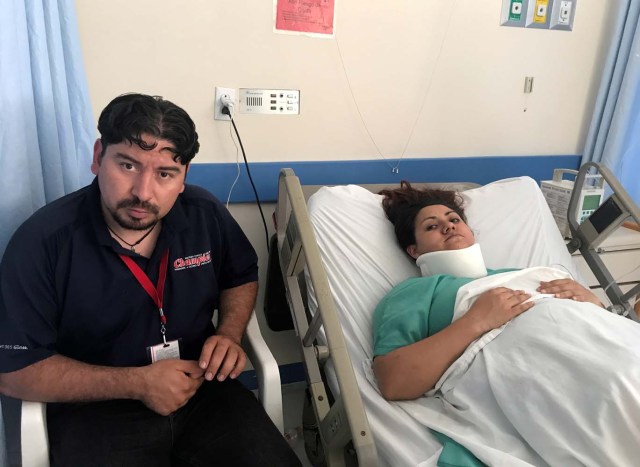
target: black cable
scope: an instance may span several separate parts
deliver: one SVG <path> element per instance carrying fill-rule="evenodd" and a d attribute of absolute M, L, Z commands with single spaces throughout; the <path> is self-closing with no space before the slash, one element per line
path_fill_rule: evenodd
<path fill-rule="evenodd" d="M 245 165 L 247 172 L 254 194 L 259 210 L 261 217 L 265 233 L 267 249 L 268 254 L 269 252 L 269 241 L 268 230 L 266 222 L 256 188 L 253 180 L 251 174 L 248 162 L 246 156 L 242 141 L 241 139 L 234 120 L 227 106 L 224 106 L 221 112 L 224 114 L 229 115 L 234 130 L 239 142 Z"/>

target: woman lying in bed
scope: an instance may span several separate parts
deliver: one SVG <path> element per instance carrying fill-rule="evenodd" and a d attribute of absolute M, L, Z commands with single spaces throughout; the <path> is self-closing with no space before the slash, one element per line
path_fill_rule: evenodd
<path fill-rule="evenodd" d="M 394 289 L 377 310 L 374 320 L 374 326 L 389 322 L 381 322 L 381 314 L 388 311 L 390 297 L 395 302 L 413 298 L 412 293 L 415 289 L 422 289 L 424 282 L 433 283 L 440 290 L 444 290 L 445 297 L 438 300 L 443 309 L 426 311 L 439 313 L 440 317 L 413 316 L 416 326 L 424 328 L 417 332 L 423 338 L 415 342 L 402 342 L 401 335 L 393 342 L 384 334 L 394 332 L 386 326 L 376 327 L 376 333 L 374 369 L 382 394 L 389 400 L 414 399 L 432 388 L 445 371 L 463 352 L 470 343 L 488 331 L 504 324 L 516 316 L 530 309 L 534 304 L 529 293 L 502 287 L 486 291 L 475 303 L 463 318 L 451 323 L 456 290 L 473 279 L 468 277 L 456 278 L 449 275 L 427 279 L 411 279 Z M 384 196 L 383 207 L 387 216 L 393 224 L 399 244 L 415 261 L 423 254 L 437 251 L 465 249 L 475 244 L 473 231 L 467 226 L 461 199 L 456 192 L 441 190 L 416 190 L 407 182 L 402 182 L 400 189 L 381 191 Z M 540 283 L 539 292 L 553 294 L 557 297 L 590 302 L 602 306 L 597 297 L 571 278 Z M 501 271 L 489 270 L 488 275 Z M 405 346 L 395 347 L 399 341 Z M 397 348 L 390 351 L 389 345 Z"/>
<path fill-rule="evenodd" d="M 404 409 L 431 429 L 455 439 L 478 455 L 494 450 L 510 453 L 501 459 L 510 462 L 520 459 L 535 465 L 566 465 L 577 463 L 596 465 L 619 465 L 640 455 L 640 325 L 605 311 L 597 297 L 563 272 L 544 267 L 520 271 L 486 270 L 472 232 L 466 223 L 461 198 L 454 192 L 438 190 L 416 190 L 404 181 L 398 190 L 384 190 L 383 208 L 394 227 L 399 244 L 418 263 L 425 277 L 408 279 L 394 288 L 379 304 L 373 316 L 374 344 L 374 372 L 382 395 L 389 400 L 415 399 L 427 394 L 421 403 Z"/>

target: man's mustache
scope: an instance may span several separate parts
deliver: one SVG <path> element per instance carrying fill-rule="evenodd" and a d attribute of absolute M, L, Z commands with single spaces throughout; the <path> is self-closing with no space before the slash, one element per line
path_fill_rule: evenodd
<path fill-rule="evenodd" d="M 157 206 L 150 203 L 141 201 L 139 198 L 135 197 L 133 198 L 120 201 L 117 205 L 117 209 L 126 208 L 138 208 L 143 209 L 157 215 L 160 209 Z"/>

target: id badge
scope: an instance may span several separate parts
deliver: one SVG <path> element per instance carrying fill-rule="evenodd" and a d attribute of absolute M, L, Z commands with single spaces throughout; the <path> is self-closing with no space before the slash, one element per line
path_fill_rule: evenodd
<path fill-rule="evenodd" d="M 147 353 L 152 363 L 163 360 L 170 359 L 180 359 L 180 345 L 181 339 L 177 340 L 169 341 L 165 344 L 166 343 L 162 343 L 154 346 L 147 347 Z"/>

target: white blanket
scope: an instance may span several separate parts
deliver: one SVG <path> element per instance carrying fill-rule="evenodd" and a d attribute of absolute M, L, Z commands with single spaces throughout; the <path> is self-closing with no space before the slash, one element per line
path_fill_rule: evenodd
<path fill-rule="evenodd" d="M 569 466 L 573 465 L 614 466 L 635 466 L 640 458 L 640 325 L 591 304 L 538 296 L 537 304 L 528 311 L 474 342 L 443 376 L 432 391 L 417 400 L 397 403 L 412 417 L 425 426 L 448 436 L 466 447 L 486 464 L 505 466 L 532 465 Z M 456 318 L 467 311 L 478 295 L 491 288 L 504 286 L 516 289 L 535 290 L 540 281 L 558 278 L 564 274 L 550 268 L 532 268 L 527 270 L 486 277 L 472 282 L 458 291 Z"/>

